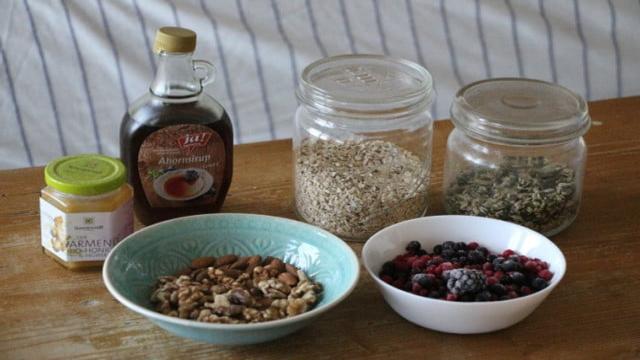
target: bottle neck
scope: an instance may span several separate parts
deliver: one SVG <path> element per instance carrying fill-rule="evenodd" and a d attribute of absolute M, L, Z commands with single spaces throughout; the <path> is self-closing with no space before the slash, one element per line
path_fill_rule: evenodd
<path fill-rule="evenodd" d="M 201 80 L 195 77 L 194 67 L 192 57 L 193 53 L 172 53 L 162 52 L 156 55 L 158 66 L 154 79 L 150 86 L 150 92 L 156 96 L 166 98 L 175 98 L 182 99 L 194 97 L 198 95 L 202 92 L 202 87 Z"/>

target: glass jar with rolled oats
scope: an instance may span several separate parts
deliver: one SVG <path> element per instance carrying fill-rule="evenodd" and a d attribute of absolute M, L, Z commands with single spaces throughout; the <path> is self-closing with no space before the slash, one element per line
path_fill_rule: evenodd
<path fill-rule="evenodd" d="M 293 139 L 295 209 L 300 218 L 346 239 L 363 241 L 382 228 L 404 220 L 421 216 L 425 213 L 428 205 L 428 191 L 431 161 L 433 122 L 429 109 L 433 99 L 433 83 L 430 73 L 419 65 L 406 60 L 376 55 L 344 55 L 323 59 L 309 65 L 302 73 L 297 93 L 300 104 L 295 115 L 295 127 Z"/>
<path fill-rule="evenodd" d="M 480 81 L 467 85 L 458 91 L 451 107 L 451 117 L 455 127 L 448 138 L 444 177 L 444 203 L 447 213 L 491 217 L 520 224 L 550 236 L 560 232 L 572 223 L 576 217 L 580 203 L 587 150 L 582 136 L 588 131 L 591 123 L 586 102 L 577 94 L 561 86 L 537 80 L 518 78 L 500 78 Z"/>

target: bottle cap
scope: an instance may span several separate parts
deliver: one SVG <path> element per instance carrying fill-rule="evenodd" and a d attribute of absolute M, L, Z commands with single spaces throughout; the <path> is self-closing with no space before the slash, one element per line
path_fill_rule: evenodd
<path fill-rule="evenodd" d="M 162 27 L 157 30 L 153 49 L 155 53 L 159 53 L 163 51 L 174 53 L 189 53 L 194 51 L 196 46 L 196 33 L 193 31 L 185 28 L 177 27 Z"/>
<path fill-rule="evenodd" d="M 45 169 L 45 183 L 55 189 L 64 193 L 76 195 L 89 196 L 103 194 L 117 189 L 125 183 L 126 177 L 126 170 L 124 165 L 120 160 L 106 156 L 89 154 L 62 157 L 50 162 Z"/>

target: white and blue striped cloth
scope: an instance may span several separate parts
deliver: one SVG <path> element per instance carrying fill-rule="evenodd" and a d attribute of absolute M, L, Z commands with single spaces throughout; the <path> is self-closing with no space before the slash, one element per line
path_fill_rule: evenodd
<path fill-rule="evenodd" d="M 446 118 L 452 96 L 462 84 L 488 77 L 519 76 L 543 79 L 567 86 L 591 100 L 640 94 L 640 0 L 622 0 L 555 1 L 549 0 L 457 0 L 224 0 L 0 0 L 0 169 L 41 165 L 56 157 L 67 154 L 98 152 L 118 156 L 118 133 L 121 117 L 130 103 L 146 91 L 156 66 L 151 50 L 155 30 L 160 26 L 175 25 L 191 28 L 198 33 L 197 57 L 215 62 L 219 79 L 207 90 L 226 107 L 233 119 L 236 144 L 288 137 L 292 134 L 292 118 L 296 105 L 294 93 L 300 71 L 309 63 L 319 58 L 344 53 L 383 53 L 416 61 L 428 68 L 435 78 L 438 97 L 432 109 L 436 118 Z"/>

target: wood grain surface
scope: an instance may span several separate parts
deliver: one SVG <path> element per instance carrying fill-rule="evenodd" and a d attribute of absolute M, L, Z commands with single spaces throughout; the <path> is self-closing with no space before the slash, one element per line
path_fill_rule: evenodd
<path fill-rule="evenodd" d="M 66 270 L 42 254 L 39 241 L 38 193 L 43 186 L 42 168 L 0 171 L 0 358 L 19 359 L 70 358 L 76 359 L 131 358 L 208 358 L 231 359 L 257 358 L 276 359 L 301 358 L 433 358 L 462 359 L 472 358 L 579 359 L 640 359 L 640 97 L 595 102 L 589 106 L 595 124 L 586 136 L 589 152 L 581 212 L 573 225 L 553 239 L 563 251 L 568 261 L 568 272 L 562 283 L 532 315 L 514 327 L 490 334 L 469 336 L 443 334 L 421 328 L 402 319 L 387 306 L 368 275 L 363 271 L 359 284 L 350 297 L 306 329 L 284 339 L 261 345 L 238 347 L 222 347 L 194 342 L 173 336 L 125 308 L 109 295 L 98 271 L 75 273 Z M 237 146 L 233 184 L 222 211 L 269 214 L 293 218 L 291 188 L 291 142 L 286 140 Z M 451 123 L 437 122 L 435 134 L 430 214 L 443 213 L 440 203 L 444 148 Z M 359 255 L 361 243 L 350 243 Z"/>

